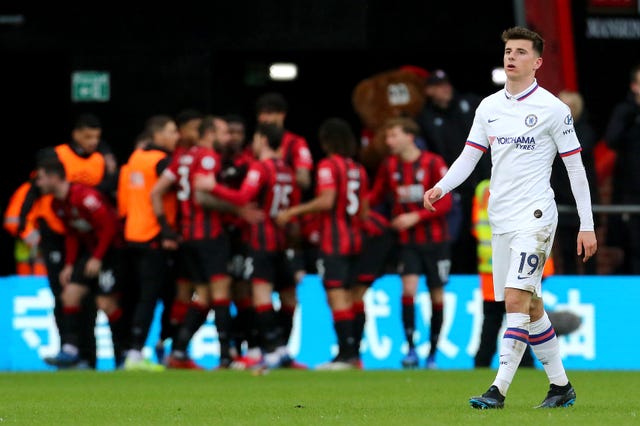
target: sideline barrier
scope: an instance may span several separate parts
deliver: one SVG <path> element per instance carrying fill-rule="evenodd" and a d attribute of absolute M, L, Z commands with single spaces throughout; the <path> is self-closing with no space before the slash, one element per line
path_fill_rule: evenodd
<path fill-rule="evenodd" d="M 582 317 L 582 324 L 576 332 L 560 338 L 561 352 L 567 369 L 593 370 L 600 369 L 640 370 L 640 358 L 632 348 L 623 345 L 628 341 L 626 324 L 633 324 L 640 294 L 640 276 L 551 276 L 543 284 L 543 296 L 548 310 L 569 310 Z M 52 312 L 53 300 L 45 277 L 12 276 L 0 278 L 0 339 L 4 350 L 0 352 L 0 371 L 31 371 L 52 369 L 40 359 L 57 353 L 60 344 Z M 439 369 L 465 369 L 473 367 L 473 356 L 477 348 L 482 320 L 482 302 L 477 275 L 454 275 L 445 289 L 445 315 L 437 360 Z M 406 350 L 401 322 L 400 281 L 399 276 L 389 275 L 378 279 L 366 295 L 367 321 L 362 349 L 363 364 L 366 369 L 397 369 Z M 330 312 L 327 306 L 325 294 L 318 276 L 310 275 L 298 286 L 299 306 L 295 315 L 290 350 L 298 361 L 313 367 L 332 358 L 337 348 Z M 220 351 L 212 313 L 206 323 L 194 337 L 189 349 L 193 359 L 205 368 L 216 368 Z M 429 349 L 428 334 L 431 302 L 422 278 L 416 303 L 416 335 L 417 351 L 424 362 Z M 99 312 L 96 330 L 99 370 L 109 370 L 114 368 L 110 331 L 105 315 Z M 159 333 L 159 315 L 163 306 L 159 303 L 145 349 L 148 356 L 154 357 L 153 348 Z M 497 368 L 497 359 L 492 366 Z"/>

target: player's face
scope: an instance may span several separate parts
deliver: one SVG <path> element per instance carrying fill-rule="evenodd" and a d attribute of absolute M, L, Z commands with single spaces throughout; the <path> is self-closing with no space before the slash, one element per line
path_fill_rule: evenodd
<path fill-rule="evenodd" d="M 180 139 L 191 144 L 195 143 L 199 139 L 199 134 L 198 130 L 202 120 L 197 118 L 187 121 L 186 123 L 182 124 L 179 130 Z"/>
<path fill-rule="evenodd" d="M 49 194 L 53 192 L 53 178 L 45 173 L 43 169 L 38 169 L 36 174 L 36 178 L 35 183 L 40 190 L 43 194 Z"/>
<path fill-rule="evenodd" d="M 505 45 L 504 55 L 503 59 L 505 71 L 508 79 L 514 81 L 524 80 L 533 76 L 542 63 L 542 59 L 533 48 L 533 42 L 530 40 L 508 40 Z"/>
<path fill-rule="evenodd" d="M 101 134 L 101 129 L 97 128 L 84 127 L 79 129 L 74 129 L 72 133 L 72 138 L 85 152 L 90 154 L 96 151 L 100 140 Z"/>
<path fill-rule="evenodd" d="M 158 132 L 154 135 L 155 142 L 160 146 L 170 151 L 174 150 L 180 135 L 174 122 L 170 121 L 165 125 L 163 129 Z"/>
<path fill-rule="evenodd" d="M 244 145 L 245 135 L 245 129 L 243 124 L 235 122 L 228 124 L 230 139 L 229 143 L 231 148 L 236 151 L 240 151 Z"/>
<path fill-rule="evenodd" d="M 409 136 L 404 132 L 400 126 L 396 126 L 386 130 L 385 135 L 385 141 L 390 150 L 393 155 L 401 154 L 407 145 L 409 140 Z"/>
<path fill-rule="evenodd" d="M 214 150 L 221 152 L 226 149 L 229 143 L 230 139 L 230 135 L 228 123 L 224 120 L 219 119 L 215 119 L 215 131 Z"/>
<path fill-rule="evenodd" d="M 260 155 L 263 146 L 265 145 L 266 141 L 266 137 L 260 133 L 256 132 L 253 136 L 252 145 L 252 152 L 254 156 L 254 157 L 258 158 Z"/>
<path fill-rule="evenodd" d="M 426 93 L 433 103 L 442 108 L 446 108 L 449 104 L 453 96 L 453 89 L 452 85 L 448 82 L 441 82 L 441 83 L 428 86 L 426 90 Z"/>
<path fill-rule="evenodd" d="M 285 113 L 281 112 L 267 111 L 263 111 L 258 113 L 257 118 L 258 123 L 275 124 L 282 128 L 284 124 Z"/>

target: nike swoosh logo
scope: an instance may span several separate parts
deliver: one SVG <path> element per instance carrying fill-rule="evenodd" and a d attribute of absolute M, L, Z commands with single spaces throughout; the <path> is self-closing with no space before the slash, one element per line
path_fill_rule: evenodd
<path fill-rule="evenodd" d="M 497 118 L 493 119 L 488 119 L 488 123 L 491 123 L 498 120 L 500 118 Z"/>
<path fill-rule="evenodd" d="M 517 278 L 518 279 L 520 280 L 529 278 L 531 277 L 527 276 L 522 277 L 518 275 Z"/>

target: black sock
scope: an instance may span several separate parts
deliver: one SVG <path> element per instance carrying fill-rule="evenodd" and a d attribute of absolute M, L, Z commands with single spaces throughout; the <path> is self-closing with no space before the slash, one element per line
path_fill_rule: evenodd
<path fill-rule="evenodd" d="M 278 312 L 278 320 L 281 332 L 281 340 L 280 345 L 287 345 L 290 337 L 293 325 L 293 318 L 295 310 L 295 307 L 281 306 Z"/>
<path fill-rule="evenodd" d="M 410 349 L 416 348 L 415 347 L 413 336 L 415 329 L 415 315 L 414 296 L 408 296 L 402 295 L 402 320 L 404 328 L 405 337 Z"/>
<path fill-rule="evenodd" d="M 430 339 L 430 351 L 429 356 L 435 356 L 437 350 L 437 346 L 442 326 L 443 320 L 443 304 L 432 304 L 432 308 Z"/>
<path fill-rule="evenodd" d="M 354 308 L 354 335 L 355 343 L 358 349 L 358 354 L 360 348 L 361 342 L 364 334 L 364 330 L 366 319 L 365 311 L 363 302 L 354 302 L 353 306 Z"/>
<path fill-rule="evenodd" d="M 173 342 L 172 349 L 174 351 L 180 351 L 186 353 L 187 347 L 192 337 L 198 330 L 206 320 L 210 307 L 192 303 L 189 308 L 185 316 L 184 322 L 177 333 L 175 342 Z"/>
<path fill-rule="evenodd" d="M 270 353 L 275 351 L 280 341 L 280 330 L 275 312 L 271 304 L 267 305 L 257 306 L 255 311 L 256 313 L 256 321 L 260 336 L 260 345 L 264 353 Z"/>
<path fill-rule="evenodd" d="M 212 304 L 215 316 L 215 325 L 217 330 L 220 347 L 220 359 L 230 359 L 230 334 L 231 324 L 230 301 L 225 299 L 226 300 L 214 300 Z"/>
<path fill-rule="evenodd" d="M 358 356 L 356 342 L 354 336 L 354 317 L 353 312 L 350 308 L 349 310 L 339 311 L 333 311 L 334 326 L 339 346 L 339 351 L 338 358 L 346 359 L 347 360 Z"/>
<path fill-rule="evenodd" d="M 125 357 L 126 343 L 128 339 L 127 326 L 126 322 L 124 318 L 122 309 L 118 308 L 108 316 L 112 336 L 113 348 L 116 367 L 122 364 Z M 146 340 L 146 335 L 144 337 Z"/>
<path fill-rule="evenodd" d="M 68 344 L 79 348 L 79 335 L 81 324 L 79 320 L 82 315 L 82 310 L 80 306 L 76 306 L 72 307 L 63 307 L 63 329 L 61 332 L 61 336 L 62 344 Z"/>

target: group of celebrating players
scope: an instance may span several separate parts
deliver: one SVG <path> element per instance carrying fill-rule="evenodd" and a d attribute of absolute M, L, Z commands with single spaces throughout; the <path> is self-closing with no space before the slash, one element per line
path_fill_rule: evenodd
<path fill-rule="evenodd" d="M 85 341 L 92 306 L 105 312 L 111 328 L 116 366 L 130 370 L 201 369 L 189 356 L 188 345 L 212 309 L 220 346 L 220 368 L 252 369 L 303 368 L 287 351 L 296 305 L 296 286 L 307 271 L 320 274 L 331 310 L 339 350 L 335 358 L 316 368 L 334 370 L 361 368 L 360 348 L 365 322 L 364 294 L 375 279 L 387 271 L 397 271 L 402 277 L 402 317 L 408 348 L 403 367 L 419 366 L 414 342 L 415 318 L 414 300 L 420 275 L 426 275 L 432 303 L 430 350 L 426 365 L 433 368 L 443 316 L 443 286 L 447 283 L 450 261 L 446 214 L 451 206 L 451 195 L 444 196 L 436 212 L 423 209 L 423 193 L 448 171 L 443 158 L 414 144 L 420 128 L 409 118 L 392 119 L 384 126 L 390 153 L 376 172 L 368 171 L 355 159 L 358 143 L 350 124 L 338 117 L 324 120 L 316 136 L 324 154 L 316 166 L 305 138 L 284 129 L 287 103 L 279 93 L 267 93 L 258 99 L 255 131 L 250 141 L 245 141 L 245 124 L 241 117 L 204 115 L 188 110 L 175 120 L 168 116 L 151 116 L 128 161 L 118 168 L 112 154 L 100 139 L 100 123 L 91 115 L 79 117 L 70 142 L 38 152 L 36 170 L 23 206 L 21 233 L 37 230 L 56 304 L 55 315 L 61 338 L 61 351 L 44 362 L 60 368 L 76 368 L 95 358 Z M 157 348 L 158 364 L 142 354 L 158 300 L 163 302 L 162 329 Z M 171 339 L 171 352 L 164 357 L 164 342 Z M 277 311 L 271 302 L 276 291 L 280 301 Z"/>

